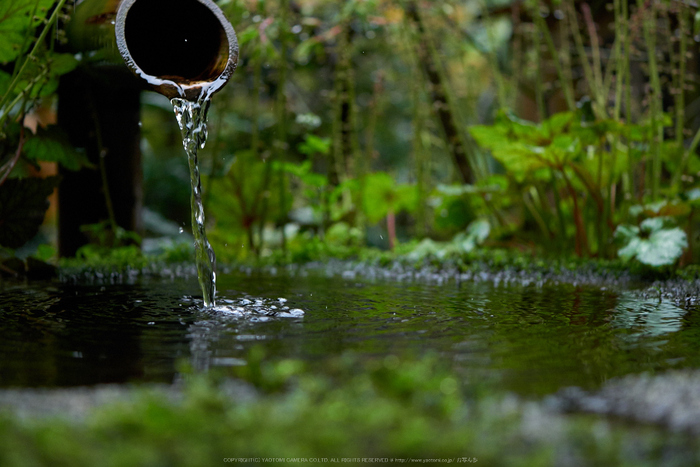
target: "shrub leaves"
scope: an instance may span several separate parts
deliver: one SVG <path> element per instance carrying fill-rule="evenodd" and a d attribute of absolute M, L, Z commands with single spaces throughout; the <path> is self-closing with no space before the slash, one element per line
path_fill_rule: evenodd
<path fill-rule="evenodd" d="M 7 179 L 0 187 L 0 245 L 11 248 L 18 248 L 34 237 L 43 221 L 46 210 L 49 204 L 47 198 L 58 185 L 59 177 L 54 176 L 45 178 Z"/>

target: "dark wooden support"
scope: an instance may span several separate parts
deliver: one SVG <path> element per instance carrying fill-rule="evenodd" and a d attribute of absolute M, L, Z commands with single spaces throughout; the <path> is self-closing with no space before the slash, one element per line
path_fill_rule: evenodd
<path fill-rule="evenodd" d="M 108 187 L 116 224 L 125 229 L 139 232 L 141 227 L 140 214 L 142 203 L 142 176 L 140 142 L 140 83 L 130 74 L 124 70 L 114 71 L 120 76 L 114 76 L 107 72 L 89 72 L 78 70 L 62 77 L 59 88 L 58 123 L 68 134 L 71 144 L 84 151 L 95 168 L 91 169 L 84 168 L 76 172 L 61 170 L 62 181 L 59 188 L 59 255 L 64 256 L 74 256 L 77 250 L 87 242 L 87 238 L 80 230 L 81 225 L 96 223 L 110 219 L 100 168 L 100 156 L 104 160 Z"/>

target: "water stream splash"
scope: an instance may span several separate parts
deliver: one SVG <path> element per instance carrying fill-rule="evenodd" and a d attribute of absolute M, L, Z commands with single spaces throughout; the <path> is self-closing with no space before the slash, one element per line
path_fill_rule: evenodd
<path fill-rule="evenodd" d="M 180 98 L 172 98 L 171 102 L 182 134 L 183 145 L 188 157 L 191 185 L 192 189 L 191 198 L 192 226 L 199 283 L 202 289 L 205 308 L 213 308 L 215 304 L 216 287 L 215 254 L 206 236 L 205 223 L 205 217 L 202 200 L 200 176 L 198 162 L 198 149 L 204 148 L 207 137 L 207 131 L 206 120 L 210 101 L 208 97 L 192 101 Z"/>

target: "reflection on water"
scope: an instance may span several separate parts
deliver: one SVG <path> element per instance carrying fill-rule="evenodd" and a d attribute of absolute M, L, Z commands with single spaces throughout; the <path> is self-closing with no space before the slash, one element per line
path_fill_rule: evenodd
<path fill-rule="evenodd" d="M 591 388 L 612 377 L 639 371 L 698 365 L 700 361 L 700 325 L 696 308 L 679 308 L 664 301 L 636 299 L 633 293 L 572 286 L 496 286 L 485 283 L 428 285 L 387 282 L 364 282 L 360 279 L 317 276 L 295 277 L 234 274 L 220 276 L 217 310 L 202 310 L 201 298 L 187 295 L 197 288 L 196 280 L 147 280 L 131 285 L 87 286 L 65 285 L 0 285 L 0 386 L 60 386 L 131 381 L 172 381 L 177 375 L 178 362 L 187 361 L 198 371 L 244 364 L 252 346 L 262 346 L 268 355 L 318 360 L 326 356 L 350 351 L 366 356 L 407 355 L 438 351 L 464 378 L 472 378 L 522 393 L 545 394 L 569 385 Z"/>
<path fill-rule="evenodd" d="M 621 296 L 616 307 L 616 312 L 613 321 L 614 326 L 630 330 L 628 337 L 632 342 L 642 336 L 659 336 L 681 330 L 683 326 L 683 318 L 687 311 L 672 304 L 655 299 L 649 299 L 641 300 L 627 294 Z"/>

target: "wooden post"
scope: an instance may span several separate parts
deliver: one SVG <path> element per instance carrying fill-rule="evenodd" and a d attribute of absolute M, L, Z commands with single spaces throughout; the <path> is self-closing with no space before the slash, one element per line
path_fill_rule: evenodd
<path fill-rule="evenodd" d="M 108 190 L 116 224 L 127 230 L 139 232 L 141 227 L 140 214 L 142 203 L 142 176 L 140 142 L 140 83 L 126 70 L 115 71 L 118 79 L 107 72 L 96 74 L 80 69 L 62 77 L 59 88 L 58 123 L 68 134 L 71 144 L 84 151 L 95 169 L 84 168 L 74 173 L 63 168 L 60 173 L 63 178 L 59 190 L 59 255 L 64 256 L 74 256 L 77 250 L 88 241 L 79 226 L 111 219 L 100 169 L 100 156 L 104 162 Z"/>

